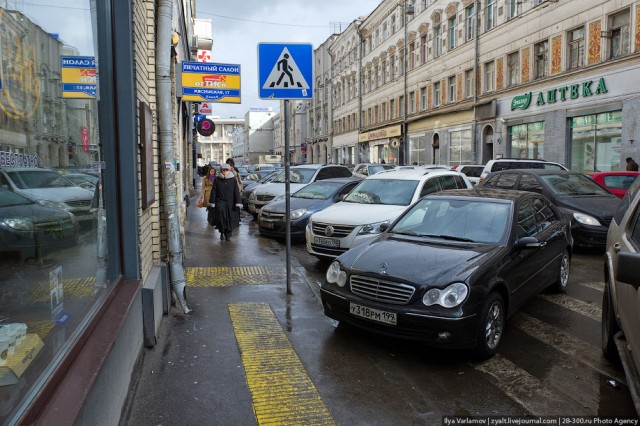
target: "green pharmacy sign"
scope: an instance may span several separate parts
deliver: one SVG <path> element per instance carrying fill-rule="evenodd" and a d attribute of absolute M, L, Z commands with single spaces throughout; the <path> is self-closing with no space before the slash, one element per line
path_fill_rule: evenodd
<path fill-rule="evenodd" d="M 511 105 L 511 110 L 520 109 L 524 110 L 528 108 L 530 104 L 532 96 L 532 92 L 528 92 L 528 93 L 514 97 L 512 100 Z"/>
<path fill-rule="evenodd" d="M 577 99 L 581 97 L 585 98 L 595 95 L 603 94 L 608 92 L 604 78 L 601 77 L 596 83 L 592 80 L 590 80 L 574 84 L 552 88 L 546 91 L 537 92 L 536 101 L 536 106 L 541 106 L 547 104 L 552 104 L 561 101 L 565 101 L 569 99 Z M 524 110 L 528 108 L 532 99 L 532 91 L 528 93 L 514 97 L 511 103 L 511 110 L 520 109 Z"/>

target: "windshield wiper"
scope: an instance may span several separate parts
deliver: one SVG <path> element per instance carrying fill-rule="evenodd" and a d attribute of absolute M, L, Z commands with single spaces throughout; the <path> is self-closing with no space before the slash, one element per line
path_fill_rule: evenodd
<path fill-rule="evenodd" d="M 392 231 L 392 233 L 397 234 L 415 236 L 419 236 L 420 234 L 410 230 L 401 230 L 397 231 Z"/>
<path fill-rule="evenodd" d="M 474 242 L 474 240 L 472 239 L 466 238 L 447 235 L 443 235 L 423 234 L 425 235 L 421 235 L 421 236 L 433 238 L 438 238 L 448 240 L 464 242 Z"/>

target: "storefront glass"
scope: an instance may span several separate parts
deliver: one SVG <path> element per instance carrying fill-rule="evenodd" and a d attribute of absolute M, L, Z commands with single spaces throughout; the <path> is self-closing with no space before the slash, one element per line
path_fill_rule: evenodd
<path fill-rule="evenodd" d="M 544 122 L 535 122 L 513 126 L 509 126 L 509 131 L 511 143 L 511 158 L 544 159 Z"/>
<path fill-rule="evenodd" d="M 421 165 L 428 164 L 426 144 L 426 136 L 421 136 L 419 137 L 410 137 L 410 154 L 409 158 L 412 164 Z"/>
<path fill-rule="evenodd" d="M 472 164 L 473 155 L 472 134 L 471 130 L 466 130 L 462 131 L 458 131 L 450 132 L 451 139 L 449 147 L 449 166 L 452 166 L 466 164 Z"/>
<path fill-rule="evenodd" d="M 64 354 L 75 341 L 91 315 L 100 304 L 113 280 L 108 277 L 107 234 L 102 188 L 102 177 L 106 169 L 98 127 L 96 40 L 91 22 L 97 22 L 95 2 L 88 0 L 75 0 L 47 5 L 5 1 L 5 8 L 0 7 L 0 46 L 2 56 L 0 102 L 0 424 L 13 417 L 23 402 L 37 391 L 36 384 L 55 369 Z"/>
<path fill-rule="evenodd" d="M 624 170 L 625 166 L 621 162 L 621 147 L 622 111 L 604 113 L 570 118 L 571 134 L 571 169 L 583 173 L 588 173 L 596 171 L 611 171 Z"/>

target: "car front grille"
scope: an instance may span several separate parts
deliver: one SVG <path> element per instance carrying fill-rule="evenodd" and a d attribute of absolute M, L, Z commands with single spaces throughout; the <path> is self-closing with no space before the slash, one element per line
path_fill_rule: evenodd
<path fill-rule="evenodd" d="M 342 238 L 347 236 L 354 230 L 356 226 L 346 225 L 339 225 L 322 223 L 318 223 L 314 222 L 312 225 L 312 230 L 313 234 L 323 236 L 338 238 Z M 328 235 L 325 230 L 330 226 L 333 228 L 333 232 Z"/>
<path fill-rule="evenodd" d="M 82 208 L 87 209 L 90 207 L 92 200 L 90 199 L 88 200 L 74 200 L 64 201 L 66 202 L 64 203 L 70 207 L 77 208 Z"/>
<path fill-rule="evenodd" d="M 276 197 L 272 195 L 257 195 L 256 197 L 257 201 L 270 201 L 274 199 Z"/>
<path fill-rule="evenodd" d="M 285 214 L 283 213 L 270 212 L 262 210 L 262 217 L 263 219 L 274 220 L 280 220 L 284 221 L 285 219 Z"/>
<path fill-rule="evenodd" d="M 314 252 L 320 255 L 328 256 L 332 257 L 336 257 L 344 253 L 349 249 L 347 248 L 334 248 L 312 244 L 311 245 L 311 246 Z"/>
<path fill-rule="evenodd" d="M 603 223 L 602 225 L 606 227 L 609 227 L 613 219 L 613 216 L 603 217 Z"/>
<path fill-rule="evenodd" d="M 350 284 L 351 292 L 364 298 L 375 301 L 400 305 L 407 304 L 415 292 L 415 288 L 409 285 L 390 281 L 382 280 L 372 277 L 355 275 L 350 278 Z"/>

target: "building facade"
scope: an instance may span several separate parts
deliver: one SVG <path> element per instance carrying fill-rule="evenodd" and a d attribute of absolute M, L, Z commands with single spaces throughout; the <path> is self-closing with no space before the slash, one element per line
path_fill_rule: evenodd
<path fill-rule="evenodd" d="M 244 119 L 231 118 L 207 117 L 211 118 L 215 125 L 215 130 L 213 134 L 209 136 L 197 135 L 197 142 L 198 152 L 200 152 L 205 163 L 214 162 L 220 164 L 224 163 L 227 158 L 233 158 L 233 137 L 236 132 L 242 132 L 245 123 Z"/>
<path fill-rule="evenodd" d="M 614 170 L 624 168 L 624 157 L 639 157 L 637 117 L 639 90 L 629 83 L 639 73 L 640 39 L 640 3 L 632 0 L 514 1 L 509 0 L 417 1 L 384 1 L 365 19 L 356 21 L 333 41 L 330 48 L 332 60 L 332 79 L 333 151 L 338 161 L 351 155 L 359 161 L 454 165 L 483 163 L 495 157 L 541 158 L 564 163 L 575 171 Z"/>

